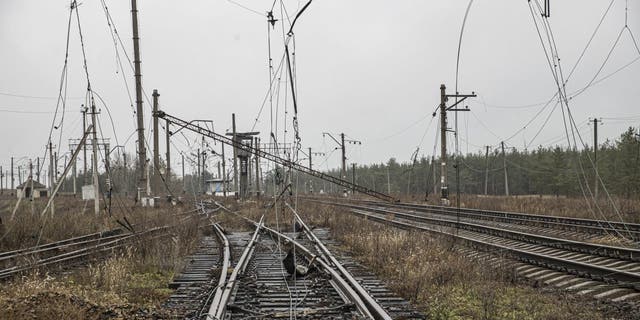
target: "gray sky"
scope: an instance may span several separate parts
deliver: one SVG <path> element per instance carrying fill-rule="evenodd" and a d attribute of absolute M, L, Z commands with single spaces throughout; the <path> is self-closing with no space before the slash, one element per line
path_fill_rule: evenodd
<path fill-rule="evenodd" d="M 296 24 L 296 58 L 300 128 L 303 146 L 330 151 L 336 145 L 321 132 L 344 133 L 364 143 L 348 150 L 349 161 L 360 163 L 382 162 L 393 156 L 405 162 L 422 140 L 420 155 L 432 153 L 437 119 L 430 116 L 439 102 L 439 87 L 442 82 L 453 92 L 458 36 L 467 1 L 315 0 Z M 143 83 L 149 98 L 154 87 L 159 90 L 161 108 L 183 119 L 212 119 L 218 132 L 230 128 L 232 111 L 237 114 L 239 131 L 250 131 L 268 88 L 266 17 L 223 0 L 178 2 L 139 0 Z M 526 1 L 495 1 L 476 1 L 471 8 L 464 36 L 460 61 L 459 92 L 477 91 L 479 97 L 468 102 L 472 112 L 460 114 L 460 151 L 477 152 L 484 145 L 495 145 L 517 132 L 537 113 L 556 90 Z M 0 119 L 0 163 L 6 171 L 10 157 L 43 155 L 55 107 L 64 57 L 69 1 L 0 0 Z M 84 1 L 79 9 L 92 88 L 106 101 L 112 116 L 120 145 L 134 132 L 134 115 L 116 59 L 115 48 L 100 1 Z M 639 99 L 640 61 L 586 90 L 569 104 L 586 140 L 592 142 L 592 127 L 584 125 L 589 117 L 605 117 L 600 133 L 601 140 L 619 135 L 626 127 L 640 125 Z M 610 1 L 552 1 L 551 23 L 565 74 L 572 68 Z M 585 86 L 598 71 L 625 22 L 625 1 L 616 0 L 596 37 L 568 83 L 567 90 L 572 92 Z M 80 108 L 86 89 L 76 17 L 71 26 L 68 84 L 68 100 L 62 137 L 62 152 L 68 151 L 67 139 L 81 135 Z M 525 129 L 506 142 L 520 149 L 563 142 L 562 115 L 558 107 L 533 142 L 553 104 Z M 626 30 L 596 81 L 640 56 Z M 132 53 L 129 1 L 105 1 L 128 52 Z M 640 38 L 640 2 L 629 0 L 628 27 Z M 272 56 L 276 67 L 282 55 L 282 29 L 272 30 Z M 272 0 L 237 1 L 258 13 L 270 10 Z M 103 134 L 116 144 L 112 127 L 103 106 L 99 104 Z M 265 133 L 270 130 L 269 107 L 267 103 L 255 129 Z M 328 160 L 315 162 L 324 168 L 337 166 L 340 158 L 335 151 Z M 133 94 L 133 74 L 123 56 L 126 80 Z M 304 3 L 284 1 L 290 16 Z M 284 104 L 279 103 L 279 127 L 282 134 Z M 150 106 L 145 100 L 145 126 L 149 126 Z M 129 152 L 135 151 L 134 136 L 125 144 Z M 176 145 L 186 150 L 185 138 L 176 138 Z M 279 3 L 273 13 L 280 19 Z M 57 145 L 59 131 L 53 131 Z"/>

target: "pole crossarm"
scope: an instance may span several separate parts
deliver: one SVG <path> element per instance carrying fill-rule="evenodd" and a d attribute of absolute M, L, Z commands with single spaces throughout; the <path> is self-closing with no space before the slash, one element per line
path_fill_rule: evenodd
<path fill-rule="evenodd" d="M 313 170 L 299 164 L 253 147 L 250 145 L 245 145 L 236 140 L 214 132 L 208 129 L 170 115 L 162 111 L 154 112 L 154 117 L 162 118 L 172 123 L 199 134 L 210 138 L 238 149 L 245 152 L 253 154 L 259 157 L 273 162 L 280 165 L 291 168 L 297 171 L 338 185 L 385 201 L 396 202 L 397 199 L 389 195 L 369 189 L 363 186 L 357 185 L 345 180 L 328 175 L 319 171 Z"/>
<path fill-rule="evenodd" d="M 447 98 L 452 97 L 463 98 L 455 103 L 447 108 L 446 107 L 447 111 L 470 111 L 467 109 L 453 109 L 455 106 L 459 104 L 465 100 L 470 97 L 476 97 L 476 94 L 472 94 L 470 95 L 446 95 Z"/>

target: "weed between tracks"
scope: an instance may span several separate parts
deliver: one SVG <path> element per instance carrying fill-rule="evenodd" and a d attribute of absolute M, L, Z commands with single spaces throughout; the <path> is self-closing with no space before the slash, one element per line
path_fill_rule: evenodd
<path fill-rule="evenodd" d="M 159 238 L 141 238 L 124 249 L 115 251 L 110 258 L 86 261 L 85 266 L 66 270 L 54 269 L 49 275 L 45 270 L 29 274 L 2 285 L 0 289 L 0 319 L 146 319 L 159 317 L 170 318 L 171 314 L 158 308 L 172 292 L 167 286 L 175 273 L 182 269 L 185 257 L 197 246 L 199 239 L 199 219 L 190 219 Z M 43 234 L 43 243 L 117 227 L 114 217 L 96 217 L 91 213 L 83 213 L 71 210 L 66 212 L 57 207 L 58 214 L 55 219 L 48 219 Z M 21 212 L 16 219 L 5 225 L 6 229 L 11 228 L 1 242 L 3 248 L 26 247 L 33 244 L 32 234 L 38 231 L 38 227 L 33 225 L 43 221 L 27 212 Z M 148 228 L 152 226 L 174 224 L 185 215 L 174 215 L 188 209 L 179 207 L 168 207 L 155 210 L 136 208 L 127 213 L 127 218 L 136 226 Z M 20 237 L 24 237 L 26 244 L 20 243 Z"/>
<path fill-rule="evenodd" d="M 551 292 L 520 283 L 515 279 L 512 271 L 507 269 L 497 270 L 481 262 L 469 260 L 458 252 L 454 243 L 443 237 L 436 237 L 422 233 L 405 231 L 385 226 L 353 216 L 343 209 L 306 203 L 301 213 L 309 224 L 331 228 L 332 233 L 354 257 L 369 267 L 380 277 L 388 281 L 390 288 L 406 299 L 411 301 L 431 319 L 610 319 L 596 302 L 590 303 L 582 301 L 574 296 L 560 292 Z M 616 316 L 615 319 L 626 319 L 624 315 Z"/>

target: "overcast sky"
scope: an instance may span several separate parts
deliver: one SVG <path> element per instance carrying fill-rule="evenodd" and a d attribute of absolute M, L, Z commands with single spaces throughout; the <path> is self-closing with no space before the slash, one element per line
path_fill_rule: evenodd
<path fill-rule="evenodd" d="M 329 152 L 337 145 L 321 132 L 343 133 L 362 142 L 362 146 L 349 146 L 347 157 L 354 163 L 382 162 L 393 156 L 405 162 L 419 145 L 421 155 L 432 155 L 437 119 L 430 116 L 438 104 L 440 83 L 454 91 L 457 45 L 467 1 L 314 0 L 295 26 L 295 51 L 300 132 L 303 146 Z M 224 0 L 194 1 L 139 0 L 143 86 L 150 99 L 152 90 L 159 89 L 161 109 L 183 119 L 213 119 L 216 131 L 223 132 L 231 127 L 231 112 L 236 112 L 239 132 L 251 130 L 269 86 L 266 10 L 271 8 L 272 0 L 238 0 L 245 8 Z M 467 102 L 472 111 L 459 114 L 460 151 L 477 153 L 485 145 L 496 146 L 502 140 L 519 149 L 562 143 L 564 130 L 560 108 L 547 107 L 535 121 L 519 132 L 557 90 L 526 1 L 475 1 L 470 10 L 462 44 L 459 74 L 459 92 L 476 92 L 480 96 Z M 43 154 L 55 110 L 64 58 L 69 12 L 69 0 L 0 0 L 0 140 L 0 163 L 6 171 L 11 157 L 35 157 Z M 100 1 L 82 1 L 79 10 L 91 86 L 105 101 L 113 118 L 115 134 L 104 107 L 98 103 L 103 134 L 134 152 L 136 136 L 126 140 L 135 131 L 133 110 L 116 58 L 116 50 Z M 593 127 L 585 125 L 589 117 L 602 117 L 605 123 L 599 130 L 600 140 L 617 137 L 627 126 L 640 126 L 640 62 L 636 62 L 593 86 L 569 102 L 581 132 L 591 145 Z M 551 23 L 565 75 L 575 63 L 610 1 L 552 1 Z M 595 76 L 625 23 L 625 1 L 616 0 L 592 43 L 566 86 L 569 93 L 584 87 Z M 68 152 L 67 139 L 81 136 L 80 104 L 84 103 L 86 87 L 76 16 L 72 19 L 68 68 L 68 99 L 62 135 L 61 152 Z M 128 53 L 132 56 L 130 1 L 105 1 Z M 626 30 L 596 81 L 640 56 Z M 640 38 L 640 2 L 631 0 L 628 9 L 628 27 Z M 283 50 L 281 26 L 271 30 L 274 67 L 279 63 Z M 270 128 L 270 109 L 267 103 L 255 127 L 267 141 Z M 337 151 L 325 161 L 319 156 L 315 164 L 325 169 L 340 164 Z M 120 50 L 127 85 L 134 94 L 132 71 Z M 282 138 L 284 103 L 278 104 L 279 134 Z M 291 16 L 304 3 L 284 1 Z M 184 137 L 175 137 L 176 147 L 189 151 Z M 150 105 L 145 101 L 145 127 L 149 127 Z M 273 11 L 277 19 L 281 19 L 280 2 Z M 54 130 L 54 144 L 58 144 L 59 130 Z M 287 124 L 291 128 L 291 102 Z"/>

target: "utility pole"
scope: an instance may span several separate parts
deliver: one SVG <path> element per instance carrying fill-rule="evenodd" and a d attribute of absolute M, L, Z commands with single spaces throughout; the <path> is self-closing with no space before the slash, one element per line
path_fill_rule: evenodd
<path fill-rule="evenodd" d="M 352 163 L 352 182 L 353 186 L 352 193 L 355 194 L 356 175 L 356 164 L 354 163 Z"/>
<path fill-rule="evenodd" d="M 171 171 L 170 142 L 170 123 L 168 119 L 165 119 L 166 123 L 165 122 L 166 142 L 166 164 L 165 179 L 168 183 L 170 180 L 171 175 Z"/>
<path fill-rule="evenodd" d="M 128 178 L 128 171 L 127 162 L 126 151 L 123 147 L 123 165 L 125 188 L 125 195 L 127 195 L 127 191 L 129 187 Z M 137 195 L 137 192 L 136 193 Z"/>
<path fill-rule="evenodd" d="M 475 93 L 469 94 L 458 94 L 457 92 L 454 94 L 446 94 L 446 86 L 442 83 L 440 87 L 441 100 L 439 108 L 440 109 L 441 133 L 441 201 L 443 205 L 449 205 L 449 200 L 448 198 L 449 194 L 447 176 L 447 131 L 449 131 L 447 124 L 447 111 L 469 111 L 468 107 L 463 109 L 454 108 L 469 97 L 476 97 Z M 449 98 L 463 98 L 457 101 L 452 105 L 448 107 L 446 104 Z M 459 193 L 459 186 L 458 191 Z"/>
<path fill-rule="evenodd" d="M 594 162 L 593 160 L 594 166 L 594 195 L 597 200 L 599 188 L 599 182 L 598 169 L 597 160 L 598 138 L 598 123 L 599 121 L 602 125 L 602 121 L 597 118 L 594 117 L 591 121 L 593 122 L 594 128 L 593 126 L 594 132 Z"/>
<path fill-rule="evenodd" d="M 353 140 L 345 140 L 345 134 L 343 133 L 340 134 L 340 141 L 339 141 L 333 137 L 330 133 L 324 132 L 323 133 L 323 138 L 326 134 L 327 135 L 335 141 L 339 146 L 341 150 L 341 179 L 346 179 L 346 155 L 345 142 L 355 144 L 360 144 L 361 146 L 362 142 L 361 141 Z"/>
<path fill-rule="evenodd" d="M 346 179 L 346 161 L 345 142 L 344 133 L 341 133 L 341 143 L 342 159 L 341 157 L 342 165 L 342 170 L 341 175 L 342 173 L 342 179 Z"/>
<path fill-rule="evenodd" d="M 74 197 L 77 193 L 77 186 L 76 182 L 77 170 L 76 162 L 77 164 L 77 159 L 74 159 L 73 162 L 73 166 L 72 171 L 73 169 L 72 175 L 73 173 L 73 191 Z"/>
<path fill-rule="evenodd" d="M 255 141 L 255 147 L 258 152 L 256 153 L 255 158 L 255 181 L 256 193 L 256 197 L 259 198 L 261 193 L 260 190 L 260 170 L 259 157 L 258 155 L 260 151 L 260 138 L 256 136 Z"/>
<path fill-rule="evenodd" d="M 158 194 L 160 183 L 160 173 L 159 148 L 159 144 L 158 117 L 153 117 L 153 186 L 152 190 L 154 195 Z M 160 96 L 157 90 L 158 89 L 154 89 L 152 94 L 153 98 L 153 114 L 156 114 L 158 110 L 158 97 Z"/>
<path fill-rule="evenodd" d="M 87 151 L 86 142 L 83 146 L 83 160 L 84 164 L 83 171 L 83 184 L 86 183 L 87 175 L 87 167 L 88 169 L 87 162 Z M 81 110 L 83 121 L 83 133 L 86 132 L 86 116 L 87 108 L 83 105 L 81 105 Z"/>
<path fill-rule="evenodd" d="M 7 187 L 3 185 L 3 180 L 4 176 L 2 166 L 0 166 L 0 194 L 3 194 L 4 192 L 4 187 Z"/>
<path fill-rule="evenodd" d="M 484 195 L 487 195 L 488 193 L 488 186 L 489 168 L 489 150 L 490 146 L 486 146 L 486 152 L 485 156 L 486 160 L 485 179 L 484 186 Z"/>
<path fill-rule="evenodd" d="M 11 157 L 11 188 L 12 190 L 15 189 L 14 182 L 15 181 L 14 174 L 14 157 Z"/>
<path fill-rule="evenodd" d="M 145 180 L 146 150 L 144 140 L 145 139 L 144 134 L 143 101 L 142 93 L 141 74 L 141 64 L 139 42 L 137 0 L 131 0 L 132 27 L 133 31 L 134 63 L 134 73 L 136 89 L 136 108 L 138 140 L 138 158 L 140 174 L 140 181 L 139 185 L 143 187 Z"/>
<path fill-rule="evenodd" d="M 448 195 L 447 172 L 446 162 L 447 160 L 447 132 L 446 103 L 447 99 L 446 94 L 446 87 L 443 83 L 440 88 L 441 94 L 440 112 L 441 128 L 441 200 L 444 205 L 448 204 Z"/>
<path fill-rule="evenodd" d="M 206 152 L 203 150 L 201 154 L 202 158 L 201 165 L 202 165 L 201 176 L 201 183 L 202 193 L 205 194 L 206 192 L 206 183 L 205 179 L 206 169 L 205 163 L 206 159 Z M 203 142 L 204 142 L 204 136 L 203 138 Z M 203 149 L 204 148 L 204 144 L 203 143 Z"/>
<path fill-rule="evenodd" d="M 433 187 L 432 185 L 433 190 L 432 194 L 434 195 L 434 198 L 437 194 L 437 177 L 436 170 L 435 157 L 436 156 L 432 155 L 431 163 L 432 165 L 432 171 Z"/>
<path fill-rule="evenodd" d="M 98 149 L 97 139 L 96 120 L 96 111 L 95 104 L 92 100 L 91 110 L 92 132 L 92 147 L 93 151 L 92 164 L 92 169 L 94 197 L 94 211 L 95 215 L 99 215 L 99 192 L 98 169 L 97 153 Z"/>
<path fill-rule="evenodd" d="M 309 169 L 312 170 L 312 148 L 310 147 L 309 146 L 308 151 Z"/>
<path fill-rule="evenodd" d="M 58 151 L 54 152 L 54 169 L 53 174 L 54 180 L 57 184 L 58 180 L 58 167 L 59 169 L 58 160 L 57 152 Z"/>
<path fill-rule="evenodd" d="M 37 164 L 36 171 L 37 179 L 36 181 L 40 182 L 40 159 L 41 158 L 37 157 Z"/>
<path fill-rule="evenodd" d="M 50 197 L 53 193 L 53 187 L 54 189 L 53 182 L 53 162 L 53 146 L 51 140 L 49 143 L 49 156 L 50 160 L 49 169 L 49 195 Z M 55 214 L 55 202 L 52 201 L 50 207 L 51 211 L 51 215 L 54 216 Z"/>
<path fill-rule="evenodd" d="M 184 154 L 182 153 L 181 153 L 182 163 L 182 175 L 183 189 L 183 193 L 186 189 L 185 174 L 184 158 Z"/>
<path fill-rule="evenodd" d="M 237 149 L 235 145 L 236 143 L 237 145 L 236 128 L 235 113 L 232 113 L 232 131 L 233 135 L 232 137 L 234 145 L 233 150 L 233 160 L 234 182 L 234 189 L 237 195 L 239 196 L 239 184 L 238 180 L 237 163 Z"/>
<path fill-rule="evenodd" d="M 223 190 L 223 195 L 226 199 L 227 194 L 228 182 L 226 167 L 225 152 L 224 143 L 221 144 L 222 148 L 222 166 Z"/>
<path fill-rule="evenodd" d="M 506 157 L 504 146 L 504 142 L 501 142 L 501 146 L 503 158 L 504 173 L 505 185 L 505 195 L 508 196 L 509 196 L 508 174 L 507 168 Z"/>
<path fill-rule="evenodd" d="M 197 152 L 197 164 L 196 177 L 197 175 L 196 185 L 198 186 L 197 191 L 200 192 L 201 186 L 200 180 L 201 178 L 201 165 L 200 160 L 201 162 L 200 154 L 200 150 L 198 147 Z"/>

